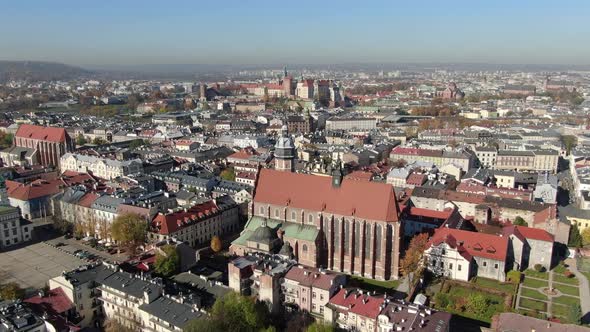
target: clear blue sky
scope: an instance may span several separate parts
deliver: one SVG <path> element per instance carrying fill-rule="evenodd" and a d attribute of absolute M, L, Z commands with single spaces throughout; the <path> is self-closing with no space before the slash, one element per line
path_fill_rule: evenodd
<path fill-rule="evenodd" d="M 111 0 L 90 1 L 82 0 L 16 0 L 3 3 L 0 12 L 0 60 L 43 60 L 77 64 L 170 64 L 179 63 L 232 64 L 335 63 L 464 62 L 533 64 L 590 64 L 590 0 L 474 0 L 468 1 L 436 0 L 429 1 L 315 0 L 286 1 L 282 0 L 195 0 L 191 1 Z"/>

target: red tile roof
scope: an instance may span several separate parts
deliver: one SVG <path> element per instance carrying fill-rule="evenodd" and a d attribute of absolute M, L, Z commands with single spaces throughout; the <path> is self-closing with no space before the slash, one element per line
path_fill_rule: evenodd
<path fill-rule="evenodd" d="M 293 267 L 289 270 L 285 276 L 285 280 L 292 280 L 298 282 L 300 285 L 309 286 L 325 290 L 329 290 L 332 286 L 332 281 L 339 275 L 329 271 L 320 272 L 320 270 L 316 268 L 304 267 L 299 265 Z"/>
<path fill-rule="evenodd" d="M 48 291 L 45 296 L 41 297 L 39 295 L 25 299 L 24 302 L 26 302 L 35 305 L 42 306 L 45 311 L 49 311 L 51 313 L 61 314 L 67 311 L 73 307 L 73 303 L 69 299 L 61 288 L 56 288 Z"/>
<path fill-rule="evenodd" d="M 341 307 L 342 311 L 351 312 L 364 317 L 376 319 L 381 311 L 381 306 L 385 300 L 383 296 L 370 296 L 359 292 L 361 291 L 353 291 L 343 288 L 332 297 L 329 301 L 330 304 Z"/>
<path fill-rule="evenodd" d="M 433 245 L 437 245 L 441 243 L 446 243 L 453 248 L 458 249 L 459 253 L 468 260 L 473 256 L 493 259 L 501 261 L 505 261 L 507 256 L 508 244 L 508 238 L 494 235 L 467 231 L 443 227 L 435 230 L 434 234 L 428 243 L 427 248 Z"/>
<path fill-rule="evenodd" d="M 406 181 L 406 183 L 411 185 L 420 186 L 426 182 L 426 176 L 425 174 L 421 174 L 414 173 L 410 174 Z"/>
<path fill-rule="evenodd" d="M 373 174 L 372 172 L 364 171 L 355 171 L 345 176 L 345 179 L 357 180 L 364 181 L 371 181 Z"/>
<path fill-rule="evenodd" d="M 87 193 L 78 201 L 78 205 L 88 208 L 90 208 L 93 203 L 101 196 L 95 193 Z"/>
<path fill-rule="evenodd" d="M 416 148 L 403 147 L 399 146 L 394 148 L 391 152 L 391 154 L 404 155 L 430 156 L 435 157 L 440 157 L 443 155 L 442 151 L 438 150 L 432 150 Z"/>
<path fill-rule="evenodd" d="M 408 211 L 409 215 L 416 216 L 420 216 L 429 218 L 433 218 L 445 220 L 449 218 L 452 214 L 454 209 L 448 208 L 443 211 L 433 210 L 421 208 L 414 207 L 410 207 Z"/>
<path fill-rule="evenodd" d="M 209 214 L 217 212 L 218 208 L 215 201 L 211 200 L 194 206 L 185 211 L 183 210 L 165 215 L 163 214 L 159 214 L 152 220 L 152 230 L 157 232 L 163 235 L 167 235 L 175 232 L 189 224 L 203 220 L 203 218 Z"/>
<path fill-rule="evenodd" d="M 259 154 L 255 149 L 251 147 L 246 147 L 248 148 L 241 149 L 240 151 L 236 152 L 226 158 L 229 159 L 241 159 L 247 161 L 248 161 L 249 157 L 254 156 Z"/>
<path fill-rule="evenodd" d="M 554 242 L 554 236 L 546 231 L 542 229 L 520 226 L 513 225 L 509 226 L 503 228 L 503 234 L 506 236 L 513 234 L 517 232 L 523 236 L 524 238 L 549 242 Z"/>
<path fill-rule="evenodd" d="M 343 179 L 339 188 L 332 187 L 332 177 L 319 176 L 278 171 L 269 169 L 261 169 L 254 199 L 258 203 L 264 203 L 281 206 L 287 206 L 315 211 L 320 211 L 345 216 L 352 216 L 373 220 L 394 222 L 399 220 L 399 212 L 393 187 L 389 184 Z"/>
<path fill-rule="evenodd" d="M 5 181 L 8 197 L 20 200 L 29 200 L 55 194 L 61 191 L 62 188 L 80 184 L 92 184 L 97 182 L 90 174 L 71 172 L 69 176 L 65 175 L 60 178 L 53 180 L 36 180 L 26 184 L 14 181 L 8 180 Z"/>
<path fill-rule="evenodd" d="M 18 129 L 15 136 L 22 138 L 29 138 L 39 140 L 54 142 L 65 142 L 67 135 L 65 128 L 48 127 L 26 124 L 22 124 Z"/>

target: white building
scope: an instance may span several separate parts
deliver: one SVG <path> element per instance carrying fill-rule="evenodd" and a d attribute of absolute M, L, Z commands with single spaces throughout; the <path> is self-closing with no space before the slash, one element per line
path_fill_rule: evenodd
<path fill-rule="evenodd" d="M 95 176 L 106 179 L 112 179 L 130 174 L 141 173 L 143 172 L 143 165 L 141 159 L 135 159 L 122 161 L 105 158 L 70 153 L 66 153 L 61 157 L 60 162 L 61 169 L 63 172 L 68 171 L 83 172 L 87 173 L 90 172 Z"/>
<path fill-rule="evenodd" d="M 0 206 L 0 249 L 8 247 L 27 241 L 31 240 L 31 232 L 33 227 L 31 223 L 21 218 L 19 209 L 11 206 Z"/>

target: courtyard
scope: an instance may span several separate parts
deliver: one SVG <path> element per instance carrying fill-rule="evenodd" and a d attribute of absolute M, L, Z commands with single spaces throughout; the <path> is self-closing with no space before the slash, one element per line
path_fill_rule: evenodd
<path fill-rule="evenodd" d="M 60 275 L 64 271 L 68 271 L 86 263 L 85 261 L 47 244 L 41 242 L 7 251 L 0 252 L 0 279 L 3 284 L 13 282 L 15 282 L 23 288 L 30 290 L 44 287 L 49 279 Z"/>

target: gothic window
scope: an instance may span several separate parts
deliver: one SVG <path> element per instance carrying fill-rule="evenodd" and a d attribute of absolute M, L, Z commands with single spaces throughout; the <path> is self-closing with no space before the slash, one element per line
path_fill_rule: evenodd
<path fill-rule="evenodd" d="M 310 223 L 310 224 L 314 222 L 314 218 L 313 214 L 308 214 L 308 223 Z"/>
<path fill-rule="evenodd" d="M 334 220 L 333 234 L 334 242 L 334 251 L 338 251 L 340 247 L 340 229 L 339 224 L 340 226 L 340 221 L 338 220 Z"/>
<path fill-rule="evenodd" d="M 296 211 L 292 211 L 291 214 L 291 219 L 292 221 L 296 221 L 297 217 L 296 219 Z"/>
<path fill-rule="evenodd" d="M 274 212 L 274 216 L 275 218 L 279 218 L 279 209 L 275 209 Z"/>
<path fill-rule="evenodd" d="M 378 261 L 380 261 L 381 257 L 381 248 L 382 230 L 382 226 L 378 224 L 377 226 L 376 224 L 375 238 L 376 236 L 375 247 L 375 259 Z"/>
<path fill-rule="evenodd" d="M 370 249 L 370 245 L 372 237 L 371 236 L 371 229 L 370 224 L 365 224 L 365 234 L 364 239 L 365 249 L 364 249 L 366 258 L 371 256 Z"/>
<path fill-rule="evenodd" d="M 307 251 L 307 245 L 305 244 L 303 244 L 302 249 L 302 250 L 305 254 Z"/>
<path fill-rule="evenodd" d="M 361 239 L 361 224 L 358 220 L 356 223 L 355 221 L 355 242 L 354 240 L 355 246 L 354 250 L 355 256 L 359 256 L 360 255 Z"/>
<path fill-rule="evenodd" d="M 346 220 L 343 221 L 344 225 L 344 233 L 343 250 L 346 252 L 344 253 L 348 253 L 350 244 L 350 222 L 349 222 Z"/>

